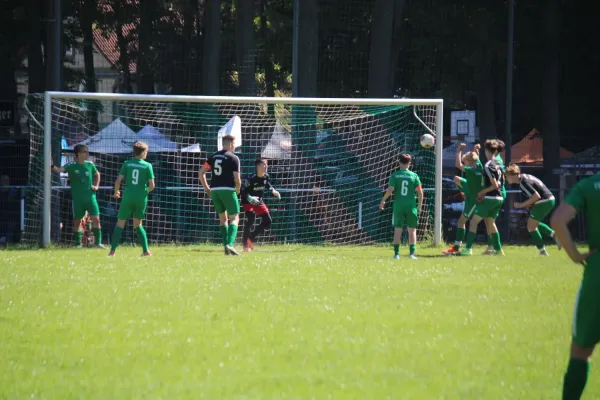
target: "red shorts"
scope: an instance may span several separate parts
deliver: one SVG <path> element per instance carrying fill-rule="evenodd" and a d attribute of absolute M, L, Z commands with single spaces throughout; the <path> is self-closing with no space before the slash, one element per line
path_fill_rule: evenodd
<path fill-rule="evenodd" d="M 267 207 L 264 203 L 259 205 L 254 205 L 247 203 L 242 205 L 244 212 L 253 212 L 257 214 L 258 216 L 269 213 L 269 209 Z"/>

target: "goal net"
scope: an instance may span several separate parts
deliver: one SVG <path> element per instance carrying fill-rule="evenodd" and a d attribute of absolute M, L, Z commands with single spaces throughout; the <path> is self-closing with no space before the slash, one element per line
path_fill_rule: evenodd
<path fill-rule="evenodd" d="M 439 110 L 443 109 L 439 100 L 312 99 L 163 96 L 75 93 L 49 93 L 29 96 L 26 103 L 31 119 L 31 142 L 29 184 L 26 205 L 24 238 L 26 242 L 68 244 L 73 243 L 72 200 L 67 176 L 49 173 L 50 157 L 57 166 L 74 160 L 73 146 L 80 143 L 88 145 L 90 161 L 94 162 L 101 175 L 100 189 L 97 193 L 104 241 L 108 242 L 115 226 L 119 201 L 111 198 L 113 185 L 123 161 L 131 157 L 133 143 L 139 139 L 149 145 L 148 161 L 154 166 L 157 188 L 150 196 L 144 223 L 151 243 L 191 244 L 220 241 L 217 216 L 209 198 L 203 191 L 197 173 L 206 158 L 218 149 L 221 135 L 230 132 L 241 137 L 241 145 L 235 150 L 241 161 L 242 177 L 250 177 L 254 172 L 254 160 L 258 157 L 267 158 L 272 185 L 282 194 L 280 201 L 266 192 L 265 199 L 273 220 L 272 227 L 258 240 L 262 243 L 304 243 L 369 244 L 390 242 L 393 234 L 391 200 L 381 212 L 378 206 L 391 174 L 398 166 L 398 155 L 404 151 L 414 158 L 412 170 L 419 175 L 425 192 L 423 211 L 419 217 L 418 239 L 422 241 L 440 240 L 441 222 L 441 195 L 437 202 L 439 209 L 436 214 L 436 170 L 441 187 L 441 170 L 436 169 L 436 157 L 442 151 L 422 148 L 419 139 L 424 133 L 441 133 Z M 123 235 L 124 241 L 136 241 L 130 221 Z M 245 220 L 243 211 L 240 220 L 240 232 Z"/>

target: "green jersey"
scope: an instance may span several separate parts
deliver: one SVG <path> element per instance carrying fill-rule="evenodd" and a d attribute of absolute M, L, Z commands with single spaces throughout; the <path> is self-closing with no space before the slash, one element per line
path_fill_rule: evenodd
<path fill-rule="evenodd" d="M 467 166 L 464 167 L 464 174 L 467 184 L 463 191 L 467 197 L 476 197 L 479 192 L 484 188 L 483 173 L 483 167 L 479 161 L 475 167 L 471 167 Z"/>
<path fill-rule="evenodd" d="M 575 185 L 566 198 L 565 202 L 575 208 L 578 212 L 583 210 L 587 228 L 587 240 L 590 250 L 600 250 L 600 207 L 597 206 L 600 204 L 600 174 L 595 175 L 582 180 Z"/>
<path fill-rule="evenodd" d="M 417 174 L 411 171 L 402 169 L 394 172 L 390 177 L 389 182 L 389 186 L 394 188 L 394 207 L 397 208 L 408 209 L 417 208 L 416 189 L 422 185 Z"/>
<path fill-rule="evenodd" d="M 147 189 L 149 180 L 155 178 L 151 164 L 141 159 L 131 159 L 124 162 L 119 174 L 125 178 L 126 185 L 123 197 L 125 198 L 137 200 L 142 200 L 146 199 L 148 194 Z"/>
<path fill-rule="evenodd" d="M 505 165 L 503 160 L 499 153 L 494 158 L 495 161 L 500 165 L 500 169 L 502 173 L 503 175 L 505 171 Z M 506 199 L 507 194 L 506 191 L 505 184 L 504 180 L 501 184 L 501 193 L 503 198 Z"/>
<path fill-rule="evenodd" d="M 84 161 L 84 163 L 80 164 L 74 161 L 64 165 L 64 170 L 67 172 L 72 192 L 73 199 L 80 200 L 85 200 L 96 194 L 92 189 L 93 177 L 98 171 L 93 163 L 89 161 Z"/>

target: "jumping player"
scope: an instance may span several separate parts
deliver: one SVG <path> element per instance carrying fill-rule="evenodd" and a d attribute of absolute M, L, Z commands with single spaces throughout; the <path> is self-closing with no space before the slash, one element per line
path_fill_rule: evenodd
<path fill-rule="evenodd" d="M 484 165 L 483 184 L 484 188 L 477 195 L 477 199 L 478 203 L 476 207 L 475 214 L 470 222 L 467 238 L 466 248 L 461 251 L 460 255 L 472 255 L 472 246 L 475 239 L 478 224 L 484 219 L 485 221 L 488 233 L 491 237 L 495 255 L 504 255 L 500 241 L 500 236 L 495 224 L 495 220 L 498 216 L 503 203 L 503 199 L 501 189 L 504 182 L 504 178 L 500 164 L 493 158 L 497 151 L 497 142 L 494 140 L 490 141 L 486 141 L 484 145 L 486 157 L 489 161 Z"/>
<path fill-rule="evenodd" d="M 581 181 L 574 186 L 563 203 L 556 210 L 551 219 L 551 225 L 554 229 L 557 238 L 572 261 L 584 266 L 582 279 L 576 301 L 572 327 L 572 339 L 569 363 L 564 378 L 562 400 L 573 400 L 580 399 L 586 384 L 590 367 L 589 361 L 596 345 L 600 340 L 600 309 L 598 305 L 600 298 L 600 232 L 600 206 L 600 173 Z M 568 225 L 578 212 L 583 212 L 587 227 L 587 241 L 589 249 L 587 253 L 580 253 L 570 234 Z"/>
<path fill-rule="evenodd" d="M 551 191 L 545 186 L 543 182 L 534 176 L 527 174 L 522 174 L 518 165 L 514 164 L 510 164 L 506 171 L 506 181 L 510 184 L 519 184 L 522 194 L 528 199 L 524 202 L 517 202 L 513 205 L 515 209 L 531 207 L 529 218 L 527 222 L 527 228 L 530 235 L 540 254 L 548 257 L 548 253 L 544 246 L 543 242 L 542 235 L 555 239 L 555 232 L 547 225 L 542 222 L 546 216 L 550 214 L 555 204 L 555 199 Z M 560 251 L 560 243 L 556 242 Z"/>
<path fill-rule="evenodd" d="M 235 138 L 231 135 L 227 135 L 222 138 L 223 148 L 209 157 L 205 163 L 201 168 L 199 174 L 200 181 L 205 191 L 211 198 L 216 211 L 219 216 L 220 232 L 225 255 L 239 255 L 238 251 L 233 247 L 236 239 L 238 228 L 240 207 L 238 197 L 241 189 L 240 166 L 240 159 L 234 154 L 235 146 Z M 211 186 L 208 185 L 206 173 L 212 170 Z"/>
<path fill-rule="evenodd" d="M 409 249 L 409 255 L 411 259 L 417 259 L 415 254 L 416 248 L 416 230 L 418 223 L 418 215 L 421 213 L 423 201 L 423 192 L 420 180 L 417 174 L 409 170 L 411 163 L 411 155 L 403 153 L 399 157 L 400 168 L 391 175 L 389 179 L 389 185 L 380 203 L 379 208 L 383 210 L 387 199 L 393 194 L 394 195 L 393 210 L 393 217 L 394 235 L 393 239 L 394 255 L 394 259 L 400 259 L 399 249 L 404 225 L 406 224 L 408 229 Z"/>
<path fill-rule="evenodd" d="M 267 160 L 263 158 L 258 158 L 255 162 L 256 173 L 249 178 L 244 180 L 242 184 L 241 195 L 242 206 L 246 217 L 243 234 L 243 246 L 245 253 L 254 250 L 253 241 L 266 230 L 270 228 L 272 221 L 268 208 L 263 201 L 264 190 L 270 191 L 272 195 L 279 199 L 281 198 L 280 193 L 274 189 L 270 182 L 270 178 L 267 173 L 268 165 Z M 251 230 L 257 216 L 261 218 L 261 222 L 252 232 Z"/>
<path fill-rule="evenodd" d="M 68 163 L 63 167 L 56 167 L 53 163 L 51 166 L 53 172 L 67 172 L 71 188 L 72 196 L 73 226 L 76 247 L 82 247 L 83 230 L 82 219 L 86 216 L 86 212 L 90 216 L 92 223 L 92 229 L 95 239 L 95 246 L 99 248 L 105 248 L 102 244 L 102 234 L 99 216 L 99 209 L 96 197 L 96 193 L 99 187 L 100 181 L 100 174 L 92 161 L 87 161 L 89 154 L 87 146 L 79 144 L 74 147 L 75 161 Z"/>
<path fill-rule="evenodd" d="M 138 241 L 141 245 L 143 250 L 142 256 L 151 256 L 148 245 L 147 235 L 142 223 L 147 208 L 148 194 L 154 190 L 155 186 L 155 178 L 152 165 L 145 161 L 148 153 L 148 144 L 139 141 L 133 144 L 133 152 L 134 158 L 125 161 L 121 168 L 114 185 L 114 198 L 120 198 L 120 186 L 124 179 L 126 185 L 121 203 L 119 207 L 117 225 L 114 229 L 109 256 L 114 256 L 122 235 L 123 230 L 128 219 L 133 217 L 134 226 Z"/>
<path fill-rule="evenodd" d="M 466 223 L 474 215 L 477 204 L 477 194 L 483 189 L 482 182 L 483 166 L 480 161 L 478 151 L 480 145 L 475 145 L 473 151 L 466 153 L 463 157 L 462 152 L 466 147 L 466 144 L 462 143 L 458 148 L 456 156 L 456 167 L 464 172 L 464 179 L 455 175 L 454 181 L 461 189 L 465 196 L 463 211 L 457 223 L 457 227 L 455 244 L 447 250 L 442 253 L 446 255 L 451 255 L 460 252 L 460 247 L 466 231 Z"/>

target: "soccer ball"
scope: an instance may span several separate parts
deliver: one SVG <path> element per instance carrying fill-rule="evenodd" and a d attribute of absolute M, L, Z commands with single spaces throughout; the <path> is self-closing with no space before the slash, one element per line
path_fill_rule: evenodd
<path fill-rule="evenodd" d="M 433 147 L 435 144 L 435 138 L 430 134 L 423 134 L 420 139 L 420 143 L 422 147 L 427 149 Z"/>

